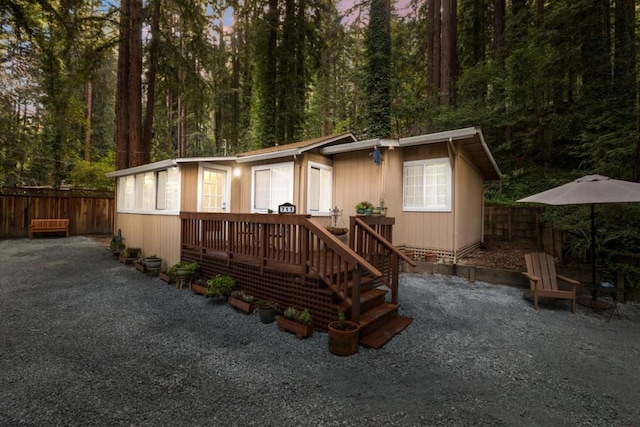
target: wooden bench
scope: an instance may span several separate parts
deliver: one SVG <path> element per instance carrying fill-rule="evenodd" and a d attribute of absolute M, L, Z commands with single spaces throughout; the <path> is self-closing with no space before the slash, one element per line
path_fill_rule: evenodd
<path fill-rule="evenodd" d="M 37 232 L 65 232 L 67 237 L 69 237 L 69 219 L 32 219 L 29 228 L 29 239 L 33 239 L 33 234 Z"/>

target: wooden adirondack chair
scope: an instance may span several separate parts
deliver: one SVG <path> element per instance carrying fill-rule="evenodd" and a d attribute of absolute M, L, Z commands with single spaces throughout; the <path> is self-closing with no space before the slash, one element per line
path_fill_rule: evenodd
<path fill-rule="evenodd" d="M 525 257 L 527 271 L 522 273 L 529 279 L 530 289 L 524 292 L 524 298 L 534 298 L 534 309 L 538 310 L 538 297 L 545 297 L 572 300 L 572 312 L 575 313 L 576 309 L 576 288 L 581 282 L 556 274 L 554 257 L 548 254 L 542 252 L 526 254 Z M 563 290 L 558 288 L 558 280 L 564 281 L 572 286 L 572 290 Z"/>

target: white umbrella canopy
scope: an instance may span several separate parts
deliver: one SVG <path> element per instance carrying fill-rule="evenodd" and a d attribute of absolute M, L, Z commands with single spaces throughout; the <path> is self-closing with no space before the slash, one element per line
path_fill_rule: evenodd
<path fill-rule="evenodd" d="M 525 202 L 540 203 L 552 205 L 591 204 L 629 202 L 640 202 L 640 183 L 611 179 L 605 176 L 597 175 L 588 175 L 571 182 L 519 200 L 517 202 Z"/>
<path fill-rule="evenodd" d="M 596 268 L 595 239 L 596 241 L 594 206 L 596 204 L 611 203 L 640 202 L 640 183 L 611 179 L 605 176 L 597 175 L 588 175 L 574 181 L 516 201 L 554 205 L 591 204 L 591 243 L 592 279 L 593 288 L 592 295 L 592 307 L 596 306 L 597 291 L 596 282 Z"/>

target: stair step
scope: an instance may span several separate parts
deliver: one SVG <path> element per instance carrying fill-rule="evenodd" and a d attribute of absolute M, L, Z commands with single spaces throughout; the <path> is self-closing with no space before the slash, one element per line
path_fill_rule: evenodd
<path fill-rule="evenodd" d="M 392 320 L 376 330 L 360 339 L 360 344 L 365 347 L 377 349 L 381 348 L 395 336 L 411 324 L 414 318 L 403 316 L 397 316 Z"/>
<path fill-rule="evenodd" d="M 376 288 L 372 288 L 365 291 L 361 293 L 360 303 L 361 305 L 361 313 L 368 310 L 377 304 L 380 304 L 384 302 L 384 297 L 388 291 Z M 343 301 L 336 305 L 337 310 L 342 311 L 350 315 L 350 304 L 345 301 Z"/>
<path fill-rule="evenodd" d="M 361 313 L 360 317 L 361 335 L 367 335 L 389 322 L 397 316 L 397 310 L 400 305 L 387 302 L 385 302 Z"/>

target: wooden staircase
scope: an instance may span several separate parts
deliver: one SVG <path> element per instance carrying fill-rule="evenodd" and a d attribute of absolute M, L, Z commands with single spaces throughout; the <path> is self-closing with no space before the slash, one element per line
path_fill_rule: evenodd
<path fill-rule="evenodd" d="M 402 316 L 398 314 L 398 309 L 400 305 L 386 301 L 387 291 L 379 288 L 376 281 L 368 277 L 362 277 L 361 282 L 360 309 L 361 310 L 359 322 L 360 326 L 360 343 L 363 347 L 378 349 L 382 347 L 394 337 L 406 328 L 412 323 L 413 318 Z M 335 305 L 336 310 L 344 311 L 348 318 L 351 318 L 351 310 L 350 304 L 345 301 L 341 301 Z M 350 287 L 350 297 L 351 293 L 352 286 Z"/>

